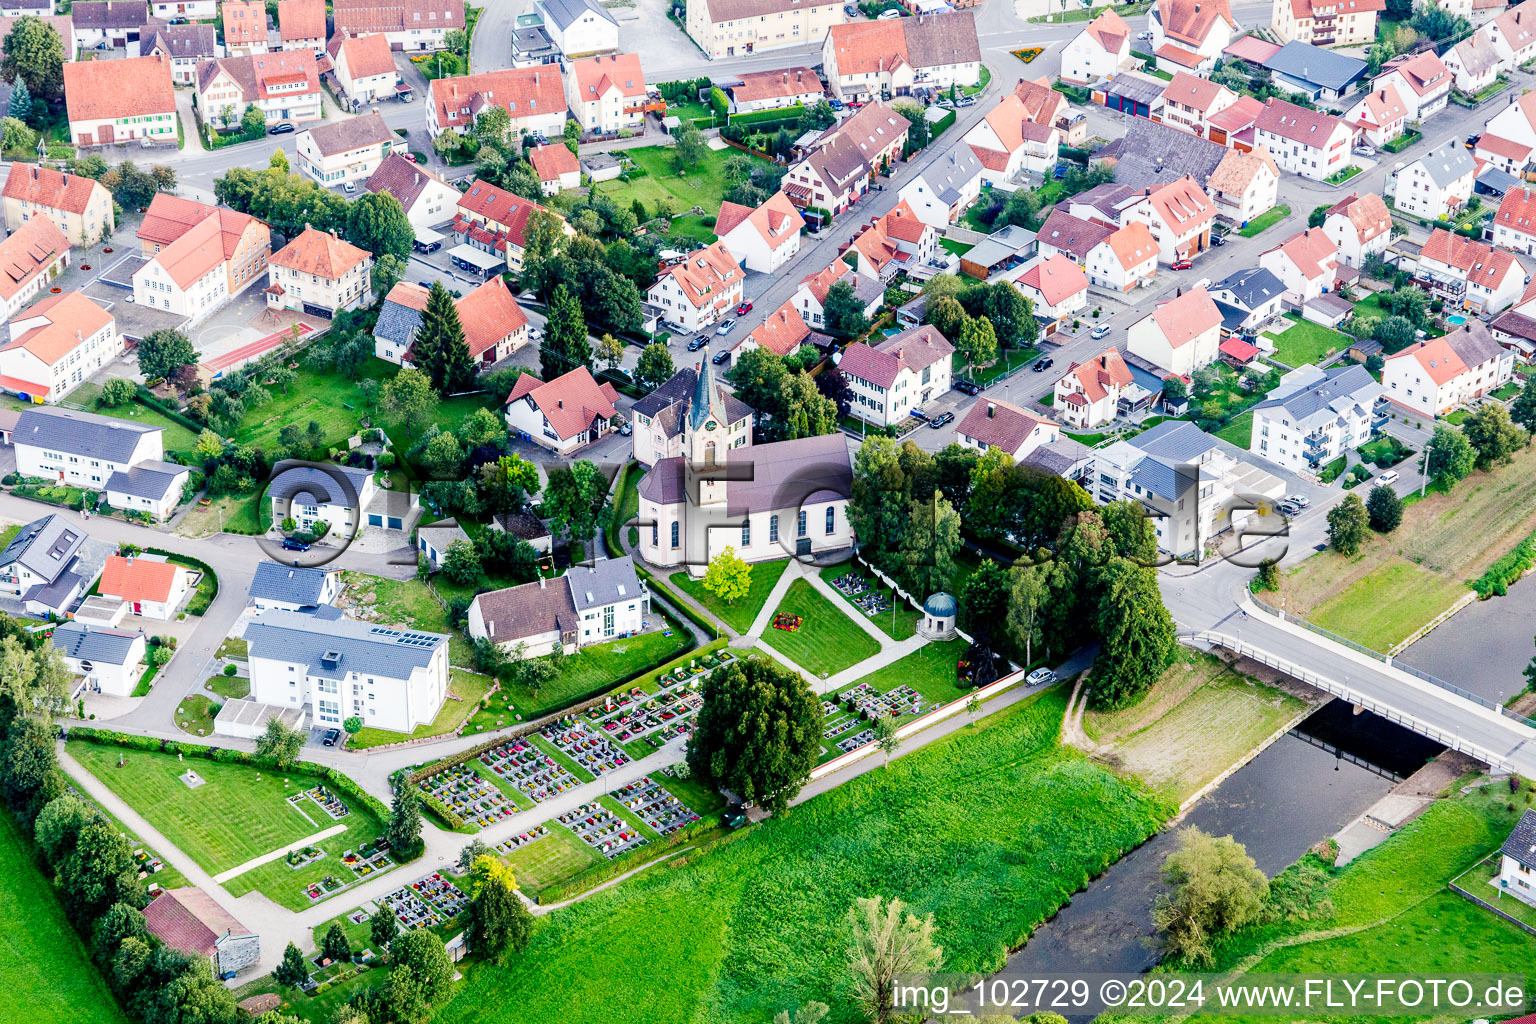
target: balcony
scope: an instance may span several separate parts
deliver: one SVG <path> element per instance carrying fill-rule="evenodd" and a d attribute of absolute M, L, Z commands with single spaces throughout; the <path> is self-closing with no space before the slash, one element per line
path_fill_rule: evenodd
<path fill-rule="evenodd" d="M 1306 450 L 1309 454 L 1315 452 L 1320 455 L 1325 454 L 1329 445 L 1329 438 L 1317 432 L 1308 435 L 1304 440 Z"/>

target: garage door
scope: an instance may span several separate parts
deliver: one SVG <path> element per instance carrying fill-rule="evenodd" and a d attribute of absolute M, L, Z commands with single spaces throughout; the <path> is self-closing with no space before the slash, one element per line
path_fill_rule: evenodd
<path fill-rule="evenodd" d="M 382 516 L 378 515 L 370 514 L 368 517 L 368 525 L 373 526 L 383 526 Z"/>
<path fill-rule="evenodd" d="M 392 516 L 388 518 L 388 528 L 392 530 L 399 530 L 403 528 L 403 523 L 401 517 L 394 517 Z"/>

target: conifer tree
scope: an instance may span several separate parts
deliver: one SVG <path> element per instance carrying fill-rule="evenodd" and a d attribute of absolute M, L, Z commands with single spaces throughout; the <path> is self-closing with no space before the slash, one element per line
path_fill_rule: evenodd
<path fill-rule="evenodd" d="M 440 281 L 431 286 L 414 345 L 414 363 L 427 375 L 437 393 L 445 395 L 467 390 L 474 384 L 475 368 L 452 297 Z"/>

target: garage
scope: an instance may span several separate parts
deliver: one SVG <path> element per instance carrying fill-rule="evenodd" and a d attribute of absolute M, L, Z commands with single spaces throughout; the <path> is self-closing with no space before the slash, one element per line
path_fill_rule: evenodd
<path fill-rule="evenodd" d="M 389 530 L 401 530 L 403 527 L 403 521 L 401 517 L 391 516 L 387 520 Z"/>
<path fill-rule="evenodd" d="M 379 527 L 383 525 L 383 517 L 376 514 L 370 514 L 367 521 L 369 526 Z"/>

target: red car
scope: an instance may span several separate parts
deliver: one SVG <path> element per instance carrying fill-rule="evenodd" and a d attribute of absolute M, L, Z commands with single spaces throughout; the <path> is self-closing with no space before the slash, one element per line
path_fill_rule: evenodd
<path fill-rule="evenodd" d="M 740 316 L 750 312 L 753 308 L 753 303 L 750 301 L 745 301 L 738 305 L 736 309 L 736 315 Z"/>
<path fill-rule="evenodd" d="M 1193 268 L 1193 264 L 1191 260 L 1186 259 L 1182 259 L 1173 263 L 1171 269 L 1177 271 L 1189 270 Z"/>
<path fill-rule="evenodd" d="M 414 153 L 407 152 L 402 154 L 404 158 L 410 162 L 415 163 L 417 162 L 417 158 Z"/>

